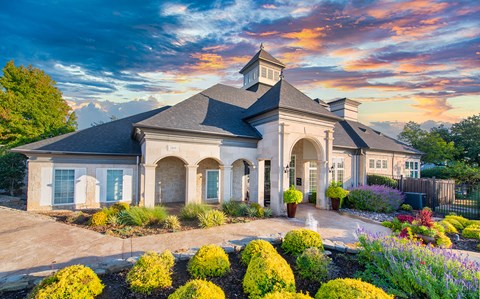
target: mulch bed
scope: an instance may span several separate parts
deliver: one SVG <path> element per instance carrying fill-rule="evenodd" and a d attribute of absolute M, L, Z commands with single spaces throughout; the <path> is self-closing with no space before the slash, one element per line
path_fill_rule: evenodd
<path fill-rule="evenodd" d="M 455 234 L 447 234 L 448 236 L 451 240 L 453 245 L 452 244 L 452 249 L 456 249 L 463 250 L 467 251 L 480 252 L 480 251 L 477 246 L 480 244 L 480 240 L 473 239 L 469 239 L 465 238 L 460 235 L 459 236 L 459 240 L 455 242 Z"/>
<path fill-rule="evenodd" d="M 178 288 L 188 281 L 192 279 L 187 270 L 188 261 L 179 261 L 175 263 L 172 279 L 173 287 L 156 291 L 149 295 L 142 295 L 131 292 L 125 280 L 128 271 L 100 276 L 105 287 L 102 293 L 97 299 L 130 298 L 140 299 L 153 298 L 166 298 Z M 226 298 L 239 299 L 247 299 L 248 297 L 244 294 L 242 284 L 243 278 L 246 272 L 246 267 L 240 261 L 240 253 L 230 253 L 229 257 L 231 265 L 231 272 L 223 277 L 213 278 L 208 279 L 222 288 L 226 295 Z M 353 277 L 355 272 L 364 270 L 360 264 L 359 264 L 355 255 L 341 253 L 333 251 L 331 257 L 333 261 L 329 275 L 329 279 Z M 281 248 L 277 246 L 277 250 L 287 261 L 291 266 L 295 275 L 297 291 L 307 292 L 314 297 L 321 284 L 300 278 L 296 270 L 295 263 L 295 257 L 285 254 Z M 11 299 L 25 298 L 30 290 L 25 291 L 11 292 L 1 294 L 0 298 Z"/>

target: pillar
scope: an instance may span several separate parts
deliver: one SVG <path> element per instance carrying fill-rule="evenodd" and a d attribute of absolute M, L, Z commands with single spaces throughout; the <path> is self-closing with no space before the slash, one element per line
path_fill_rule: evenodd
<path fill-rule="evenodd" d="M 256 175 L 257 183 L 257 203 L 261 205 L 262 206 L 264 206 L 264 190 L 265 170 L 265 160 L 261 160 L 259 159 L 257 163 L 258 163 L 257 171 Z"/>
<path fill-rule="evenodd" d="M 220 168 L 222 176 L 222 180 L 220 185 L 221 189 L 221 193 L 222 197 L 221 196 L 220 202 L 223 202 L 230 201 L 232 197 L 232 166 L 222 166 L 218 167 Z"/>
<path fill-rule="evenodd" d="M 198 165 L 185 165 L 186 169 L 186 193 L 185 204 L 192 203 L 200 203 L 201 199 L 197 199 L 197 171 Z"/>
<path fill-rule="evenodd" d="M 154 207 L 155 205 L 155 192 L 156 188 L 155 181 L 156 181 L 155 176 L 156 165 L 153 165 L 143 164 L 144 172 L 144 193 L 143 191 L 144 196 L 143 200 L 145 208 L 146 207 Z"/>
<path fill-rule="evenodd" d="M 316 207 L 320 209 L 328 209 L 329 205 L 328 204 L 328 199 L 325 194 L 327 189 L 328 185 L 329 164 L 325 161 L 319 161 L 321 160 L 317 161 L 317 196 Z"/>

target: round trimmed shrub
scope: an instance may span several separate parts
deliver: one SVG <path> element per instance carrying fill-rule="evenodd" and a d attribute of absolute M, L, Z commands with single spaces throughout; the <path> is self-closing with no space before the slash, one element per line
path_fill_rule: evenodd
<path fill-rule="evenodd" d="M 382 185 L 387 186 L 392 188 L 396 188 L 398 184 L 397 181 L 391 178 L 384 176 L 378 175 L 372 174 L 374 175 L 367 175 L 367 185 Z"/>
<path fill-rule="evenodd" d="M 328 276 L 328 268 L 331 263 L 331 259 L 327 256 L 318 248 L 308 248 L 297 258 L 296 263 L 300 276 L 305 279 L 321 282 L 326 280 Z"/>
<path fill-rule="evenodd" d="M 148 252 L 141 256 L 128 273 L 126 280 L 132 290 L 137 293 L 150 294 L 154 289 L 161 288 L 170 287 L 172 284 L 171 274 L 174 263 L 174 258 L 171 252 L 166 250 L 161 254 L 154 252 Z"/>
<path fill-rule="evenodd" d="M 173 293 L 169 295 L 168 299 L 225 299 L 225 295 L 222 289 L 213 283 L 208 281 L 202 280 L 191 280 L 184 285 L 180 287 Z"/>
<path fill-rule="evenodd" d="M 303 194 L 301 191 L 294 189 L 296 188 L 292 185 L 288 190 L 284 191 L 283 195 L 284 203 L 288 204 L 290 203 L 294 204 L 298 204 L 302 202 L 303 198 Z"/>
<path fill-rule="evenodd" d="M 250 299 L 254 299 L 261 298 L 271 292 L 280 291 L 291 292 L 295 292 L 295 280 L 293 272 L 289 265 L 279 254 L 271 253 L 256 253 L 253 257 L 250 262 L 243 280 L 243 286 L 244 292 L 248 295 Z"/>
<path fill-rule="evenodd" d="M 286 252 L 294 255 L 298 255 L 304 252 L 307 248 L 314 247 L 318 248 L 323 250 L 323 246 L 322 241 L 320 234 L 311 230 L 302 228 L 303 229 L 296 229 L 292 230 L 287 233 L 281 246 Z"/>
<path fill-rule="evenodd" d="M 402 204 L 400 207 L 401 210 L 406 211 L 413 211 L 413 207 L 409 204 Z"/>
<path fill-rule="evenodd" d="M 92 269 L 82 265 L 73 265 L 60 270 L 53 275 L 42 280 L 39 285 L 37 285 L 29 295 L 28 298 L 34 299 L 61 298 L 83 298 L 92 299 L 96 296 L 102 293 L 104 287 L 97 275 L 93 271 Z"/>
<path fill-rule="evenodd" d="M 95 226 L 104 226 L 107 224 L 108 216 L 104 211 L 100 211 L 93 214 L 90 221 L 90 225 Z"/>
<path fill-rule="evenodd" d="M 463 237 L 473 239 L 480 239 L 480 226 L 478 225 L 470 225 L 463 230 L 462 235 Z"/>
<path fill-rule="evenodd" d="M 315 299 L 392 299 L 395 297 L 386 293 L 381 289 L 369 283 L 363 282 L 361 280 L 346 278 L 344 279 L 338 279 L 332 280 L 322 285 L 315 296 Z"/>
<path fill-rule="evenodd" d="M 312 297 L 307 294 L 300 293 L 284 292 L 273 292 L 275 293 L 270 293 L 268 294 L 264 297 L 261 299 L 313 299 Z"/>
<path fill-rule="evenodd" d="M 241 255 L 241 261 L 246 265 L 248 265 L 250 261 L 253 256 L 254 255 L 258 253 L 266 253 L 268 254 L 273 253 L 277 253 L 276 249 L 268 242 L 264 240 L 253 240 L 247 244 Z"/>
<path fill-rule="evenodd" d="M 201 247 L 188 263 L 188 270 L 191 275 L 195 278 L 218 277 L 222 276 L 229 271 L 230 267 L 230 263 L 227 255 L 223 249 L 219 246 L 215 245 L 206 245 Z"/>
<path fill-rule="evenodd" d="M 443 220 L 439 222 L 440 225 L 444 227 L 444 229 L 445 233 L 449 233 L 453 234 L 454 233 L 458 233 L 458 230 L 449 222 L 445 220 Z"/>
<path fill-rule="evenodd" d="M 446 217 L 443 221 L 449 222 L 452 225 L 459 231 L 463 230 L 464 228 L 464 226 L 457 220 L 452 218 L 446 219 Z"/>

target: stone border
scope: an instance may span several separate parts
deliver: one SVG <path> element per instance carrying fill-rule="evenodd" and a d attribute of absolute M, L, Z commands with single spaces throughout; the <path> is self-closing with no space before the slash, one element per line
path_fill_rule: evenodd
<path fill-rule="evenodd" d="M 14 275 L 0 279 L 0 292 L 17 291 L 33 287 L 39 283 L 42 279 L 56 273 L 59 269 L 36 272 L 26 274 Z M 95 264 L 86 264 L 85 266 L 89 267 L 98 275 L 117 273 L 130 268 L 136 263 L 140 256 L 134 256 L 126 259 L 113 259 Z M 261 239 L 276 245 L 282 244 L 285 234 L 280 233 L 272 235 L 248 238 L 241 240 L 234 240 L 226 242 L 220 245 L 224 249 L 226 253 L 240 252 L 251 240 Z M 345 253 L 355 254 L 359 252 L 358 248 L 350 246 L 342 242 L 323 239 L 323 245 L 326 250 L 332 250 Z M 190 249 L 175 251 L 173 254 L 176 261 L 184 260 L 188 260 L 192 258 L 199 248 L 188 248 Z M 332 252 L 326 251 L 327 256 Z"/>

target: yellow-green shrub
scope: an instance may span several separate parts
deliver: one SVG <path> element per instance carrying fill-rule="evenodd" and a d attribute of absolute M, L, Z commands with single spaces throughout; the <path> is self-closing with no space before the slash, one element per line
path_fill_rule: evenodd
<path fill-rule="evenodd" d="M 287 233 L 281 246 L 286 252 L 295 255 L 301 254 L 306 249 L 312 247 L 316 247 L 323 250 L 322 240 L 320 234 L 311 230 L 301 228 L 303 229 L 296 229 L 292 230 Z"/>
<path fill-rule="evenodd" d="M 450 221 L 452 219 L 456 220 L 457 221 L 464 227 L 466 227 L 469 221 L 468 219 L 461 216 L 449 215 L 445 217 L 445 220 Z"/>
<path fill-rule="evenodd" d="M 174 230 L 179 230 L 181 229 L 181 225 L 180 221 L 176 215 L 170 215 L 169 217 L 168 215 L 164 221 L 163 226 L 165 229 Z"/>
<path fill-rule="evenodd" d="M 104 287 L 97 275 L 89 268 L 82 265 L 75 265 L 64 268 L 55 274 L 42 280 L 39 285 L 37 285 L 29 295 L 28 298 L 42 299 L 59 298 L 86 299 L 92 299 L 96 296 L 102 293 Z"/>
<path fill-rule="evenodd" d="M 113 212 L 117 214 L 122 211 L 126 210 L 127 212 L 130 208 L 130 205 L 128 203 L 122 202 L 118 202 L 114 204 L 109 208 L 113 211 Z"/>
<path fill-rule="evenodd" d="M 107 224 L 108 216 L 104 211 L 100 211 L 95 213 L 94 213 L 91 218 L 90 223 L 93 226 L 104 226 Z"/>
<path fill-rule="evenodd" d="M 450 238 L 443 233 L 438 233 L 436 240 L 436 245 L 443 248 L 449 248 L 452 246 L 452 242 L 451 242 Z"/>
<path fill-rule="evenodd" d="M 442 226 L 443 226 L 446 233 L 452 233 L 450 234 L 457 233 L 458 233 L 458 230 L 449 222 L 445 220 L 443 220 L 438 223 Z"/>
<path fill-rule="evenodd" d="M 457 220 L 452 218 L 450 219 L 446 219 L 446 217 L 443 221 L 449 222 L 451 224 L 459 231 L 460 231 L 464 229 L 464 226 Z"/>
<path fill-rule="evenodd" d="M 223 225 L 225 222 L 225 215 L 222 211 L 216 210 L 210 210 L 206 212 L 198 215 L 198 218 L 200 227 L 204 228 L 208 228 L 210 227 Z"/>
<path fill-rule="evenodd" d="M 264 240 L 253 240 L 247 244 L 241 255 L 241 261 L 246 265 L 248 265 L 250 261 L 253 256 L 254 255 L 261 252 L 264 252 L 268 254 L 271 253 L 277 253 L 276 249 L 268 242 Z"/>
<path fill-rule="evenodd" d="M 332 280 L 322 285 L 315 296 L 315 299 L 392 299 L 395 297 L 386 293 L 381 289 L 371 284 L 354 279 L 344 278 L 346 279 L 338 279 Z"/>
<path fill-rule="evenodd" d="M 180 287 L 173 293 L 167 299 L 225 299 L 225 295 L 222 289 L 213 283 L 208 281 L 202 280 L 191 280 L 184 285 Z"/>
<path fill-rule="evenodd" d="M 261 299 L 313 299 L 312 297 L 307 294 L 300 293 L 284 292 L 273 292 L 275 293 L 270 293 L 268 294 L 264 297 Z"/>
<path fill-rule="evenodd" d="M 252 257 L 243 280 L 243 288 L 245 293 L 248 294 L 250 299 L 254 299 L 261 298 L 268 293 L 278 291 L 295 292 L 295 280 L 293 272 L 289 265 L 279 254 L 273 253 L 257 253 Z"/>
<path fill-rule="evenodd" d="M 466 227 L 473 225 L 477 225 L 480 226 L 480 220 L 468 220 L 466 224 Z"/>
<path fill-rule="evenodd" d="M 180 212 L 180 217 L 183 219 L 187 219 L 191 220 L 196 219 L 199 215 L 211 210 L 211 207 L 205 204 L 203 204 L 189 203 L 182 208 Z"/>
<path fill-rule="evenodd" d="M 462 235 L 463 237 L 467 238 L 476 239 L 480 239 L 480 226 L 475 225 L 471 225 L 469 226 L 463 230 Z"/>
<path fill-rule="evenodd" d="M 128 273 L 126 281 L 134 292 L 146 294 L 150 294 L 155 288 L 161 288 L 170 287 L 172 284 L 171 274 L 174 263 L 174 258 L 170 251 L 166 250 L 161 254 L 154 252 L 148 252 L 141 256 Z"/>
<path fill-rule="evenodd" d="M 189 262 L 188 265 L 188 270 L 191 275 L 195 278 L 217 277 L 222 276 L 230 269 L 230 264 L 228 256 L 225 252 L 220 246 L 214 245 L 206 245 L 201 247 Z"/>
<path fill-rule="evenodd" d="M 297 258 L 296 263 L 299 273 L 302 278 L 320 282 L 326 280 L 328 276 L 328 269 L 331 262 L 331 259 L 323 253 L 323 251 L 318 248 L 312 247 L 314 248 L 308 248 Z"/>

